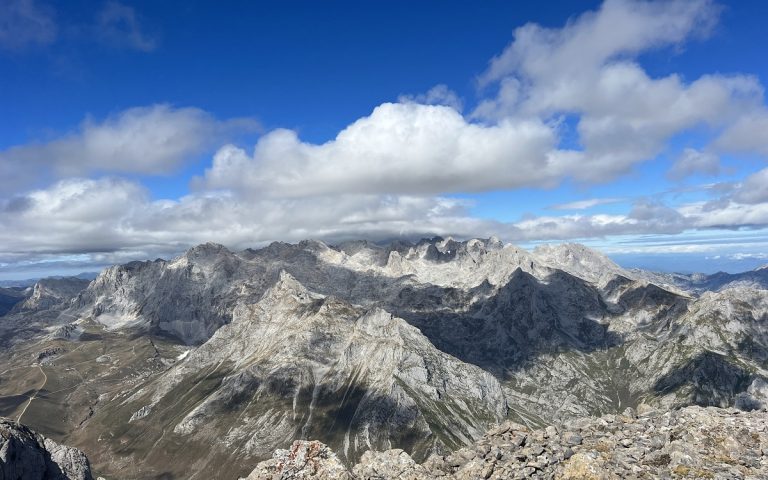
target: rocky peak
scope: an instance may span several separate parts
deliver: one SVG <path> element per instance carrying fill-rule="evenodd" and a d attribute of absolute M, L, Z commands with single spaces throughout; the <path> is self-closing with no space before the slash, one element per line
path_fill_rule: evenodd
<path fill-rule="evenodd" d="M 27 427 L 11 420 L 0 417 L 0 479 L 49 480 L 92 480 L 89 461 L 83 453 L 77 449 L 61 445 L 33 431 Z"/>
<path fill-rule="evenodd" d="M 618 275 L 631 277 L 631 274 L 619 266 L 604 254 L 580 244 L 572 243 L 565 243 L 556 245 L 547 244 L 537 246 L 532 252 L 538 261 L 552 268 L 559 269 L 593 282 L 599 282 L 607 277 Z"/>
<path fill-rule="evenodd" d="M 353 478 L 333 451 L 326 445 L 318 441 L 295 441 L 289 449 L 276 450 L 271 460 L 260 463 L 254 471 L 246 478 L 239 480 L 258 480 L 262 479 L 277 480 L 287 479 L 302 480 L 308 479 L 327 480 L 353 480 Z"/>
<path fill-rule="evenodd" d="M 30 296 L 22 302 L 16 305 L 13 312 L 27 312 L 48 309 L 68 302 L 74 298 L 89 285 L 90 281 L 75 277 L 64 277 L 62 278 L 48 278 L 42 279 L 35 283 Z"/>
<path fill-rule="evenodd" d="M 232 253 L 224 246 L 220 244 L 212 242 L 208 242 L 191 248 L 183 255 L 186 257 L 191 259 L 221 254 L 230 254 Z"/>

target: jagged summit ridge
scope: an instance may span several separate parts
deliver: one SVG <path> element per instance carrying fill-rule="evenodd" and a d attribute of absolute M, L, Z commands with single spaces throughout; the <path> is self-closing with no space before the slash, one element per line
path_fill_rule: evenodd
<path fill-rule="evenodd" d="M 619 275 L 632 278 L 632 274 L 618 265 L 603 254 L 580 244 L 565 243 L 557 245 L 546 244 L 537 246 L 532 252 L 540 262 L 551 267 L 563 270 L 584 279 L 594 282 L 599 282 L 604 279 Z"/>
<path fill-rule="evenodd" d="M 111 328 L 142 327 L 176 336 L 191 344 L 203 343 L 217 328 L 229 321 L 231 309 L 243 294 L 258 298 L 281 270 L 289 271 L 303 282 L 324 293 L 347 289 L 348 285 L 362 279 L 364 288 L 373 283 L 416 283 L 461 288 L 475 287 L 485 282 L 495 285 L 505 284 L 517 268 L 542 278 L 552 272 L 554 263 L 543 256 L 538 257 L 511 245 L 504 245 L 497 239 L 473 239 L 463 242 L 437 237 L 413 244 L 397 242 L 384 247 L 364 242 L 347 243 L 334 248 L 318 241 L 305 241 L 295 245 L 274 243 L 262 249 L 232 252 L 220 245 L 210 243 L 193 247 L 181 256 L 169 261 L 134 262 L 106 269 L 78 298 L 76 307 L 68 314 L 83 317 L 90 317 Z M 367 292 L 353 292 L 352 302 L 366 301 Z"/>

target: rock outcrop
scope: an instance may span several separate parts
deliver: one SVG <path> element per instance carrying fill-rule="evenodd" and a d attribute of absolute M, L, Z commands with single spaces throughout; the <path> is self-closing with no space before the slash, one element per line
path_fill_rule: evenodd
<path fill-rule="evenodd" d="M 89 285 L 90 280 L 73 277 L 63 277 L 61 278 L 48 278 L 42 279 L 36 282 L 29 297 L 20 303 L 16 304 L 11 313 L 39 311 L 47 309 L 67 302 L 71 300 L 75 297 Z"/>
<path fill-rule="evenodd" d="M 259 464 L 249 476 L 240 480 L 281 480 L 285 479 L 302 480 L 308 479 L 325 480 L 353 480 L 352 476 L 331 449 L 319 441 L 295 441 L 289 449 L 276 451 L 271 459 Z"/>
<path fill-rule="evenodd" d="M 272 459 L 258 464 L 247 480 L 271 480 L 281 478 L 322 479 L 393 480 L 555 479 L 570 480 L 600 480 L 676 478 L 747 479 L 755 480 L 768 477 L 768 411 L 744 412 L 732 409 L 689 407 L 664 413 L 642 403 L 637 410 L 628 409 L 622 414 L 578 419 L 536 431 L 508 421 L 489 431 L 473 445 L 444 456 L 434 455 L 419 465 L 403 450 L 368 451 L 351 470 L 341 470 L 337 459 L 320 442 L 295 442 L 289 451 L 278 451 Z"/>
<path fill-rule="evenodd" d="M 85 455 L 79 450 L 59 444 L 52 440 L 34 432 L 25 426 L 7 419 L 0 418 L 0 480 L 92 480 L 89 462 Z"/>

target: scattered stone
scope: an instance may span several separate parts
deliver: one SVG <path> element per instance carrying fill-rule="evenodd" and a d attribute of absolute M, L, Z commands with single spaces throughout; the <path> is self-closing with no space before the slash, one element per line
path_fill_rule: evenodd
<path fill-rule="evenodd" d="M 245 480 L 315 479 L 320 480 L 350 480 L 354 479 L 330 448 L 318 441 L 306 441 L 296 440 L 288 450 L 277 450 L 273 455 L 272 459 L 259 463 L 256 468 Z M 383 457 L 377 464 L 381 470 L 378 477 L 373 476 L 369 478 L 410 478 L 395 476 L 397 465 L 401 465 L 401 471 L 408 466 L 415 466 L 414 461 L 402 462 L 399 453 L 403 451 L 391 450 L 387 452 L 365 452 L 369 459 Z M 372 465 L 369 471 L 376 472 Z M 368 471 L 361 471 L 365 475 Z"/>
<path fill-rule="evenodd" d="M 566 445 L 573 446 L 580 445 L 583 440 L 582 436 L 577 433 L 573 432 L 567 432 L 564 436 L 564 441 Z"/>
<path fill-rule="evenodd" d="M 637 407 L 636 412 L 638 417 L 640 417 L 647 416 L 656 412 L 656 409 L 655 409 L 649 405 L 644 403 L 642 403 Z"/>
<path fill-rule="evenodd" d="M 274 459 L 260 463 L 248 479 L 275 479 L 414 480 L 495 480 L 518 479 L 595 480 L 669 478 L 738 478 L 749 479 L 768 478 L 768 411 L 740 412 L 734 409 L 688 407 L 662 414 L 641 405 L 637 410 L 637 416 L 628 414 L 577 419 L 562 427 L 555 426 L 533 431 L 518 425 L 505 424 L 486 433 L 475 447 L 465 448 L 445 456 L 433 454 L 422 464 L 417 464 L 404 450 L 367 451 L 350 472 L 344 468 L 328 448 L 318 442 L 295 442 L 292 450 L 305 451 L 311 443 L 315 455 L 276 453 Z"/>

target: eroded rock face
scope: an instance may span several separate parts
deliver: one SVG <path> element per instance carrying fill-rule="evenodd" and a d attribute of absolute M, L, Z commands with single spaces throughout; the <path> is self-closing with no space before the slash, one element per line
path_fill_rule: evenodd
<path fill-rule="evenodd" d="M 0 418 L 0 480 L 92 480 L 89 462 L 85 455 L 77 449 L 59 444 L 34 432 L 25 426 L 7 419 Z"/>
<path fill-rule="evenodd" d="M 305 467 L 303 476 L 282 478 L 350 478 L 359 480 L 474 479 L 521 479 L 602 480 L 632 478 L 702 478 L 759 479 L 768 477 L 768 411 L 743 412 L 733 409 L 690 407 L 663 413 L 644 404 L 637 411 L 628 408 L 623 414 L 583 418 L 538 430 L 532 430 L 512 422 L 507 422 L 489 431 L 475 444 L 445 456 L 434 455 L 421 464 L 416 463 L 403 450 L 368 451 L 345 477 L 312 476 Z M 248 480 L 280 478 L 268 475 L 274 472 L 275 459 L 259 464 Z M 312 470 L 323 475 L 338 464 L 336 458 L 316 455 Z M 320 452 L 325 451 L 319 442 L 296 442 L 292 449 L 299 451 L 310 449 Z"/>
<path fill-rule="evenodd" d="M 169 422 L 167 405 L 181 392 L 186 392 L 199 372 L 220 372 L 221 381 L 202 401 L 181 418 L 174 418 L 173 434 L 180 440 L 208 444 L 212 436 L 223 438 L 228 448 L 238 445 L 242 461 L 265 456 L 296 439 L 321 438 L 346 462 L 354 462 L 367 449 L 406 448 L 413 457 L 424 458 L 434 451 L 445 451 L 465 445 L 482 435 L 488 426 L 506 418 L 508 408 L 500 383 L 492 375 L 475 366 L 464 363 L 436 349 L 418 329 L 380 308 L 365 308 L 309 291 L 285 271 L 257 303 L 237 305 L 231 323 L 219 329 L 212 338 L 157 379 L 150 389 L 137 391 L 127 402 L 133 412 L 129 421 L 143 430 L 148 425 Z"/>

